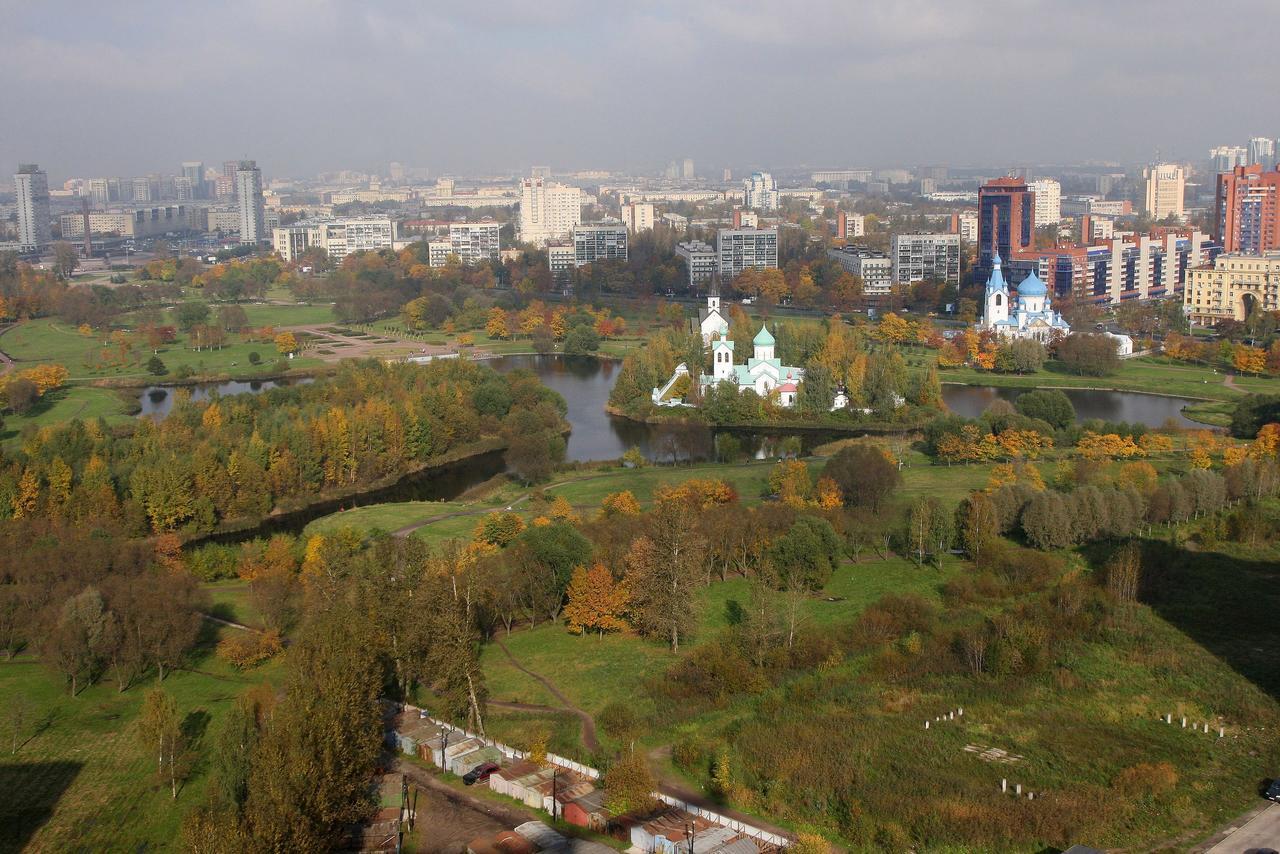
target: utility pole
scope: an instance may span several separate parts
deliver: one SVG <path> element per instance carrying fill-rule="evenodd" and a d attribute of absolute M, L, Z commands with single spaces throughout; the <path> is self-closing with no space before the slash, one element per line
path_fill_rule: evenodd
<path fill-rule="evenodd" d="M 446 726 L 442 724 L 440 729 L 441 735 L 440 764 L 441 769 L 445 770 L 445 750 L 447 746 L 447 730 Z"/>
<path fill-rule="evenodd" d="M 694 854 L 694 845 L 693 841 L 694 837 L 694 824 L 691 822 L 686 822 L 685 829 L 688 847 L 688 851 L 687 854 Z"/>
<path fill-rule="evenodd" d="M 552 792 L 551 817 L 554 822 L 557 816 L 557 802 L 556 798 L 558 786 L 558 767 L 553 765 L 553 774 L 552 781 L 553 785 Z"/>

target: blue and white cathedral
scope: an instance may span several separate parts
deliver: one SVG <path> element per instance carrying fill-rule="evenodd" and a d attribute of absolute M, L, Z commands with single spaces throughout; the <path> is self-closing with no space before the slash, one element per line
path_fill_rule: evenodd
<path fill-rule="evenodd" d="M 1047 287 L 1034 272 L 1019 284 L 1016 305 L 1011 307 L 1010 292 L 1002 273 L 1002 263 L 998 254 L 993 257 L 992 273 L 986 285 L 983 317 L 980 328 L 992 330 L 1003 337 L 1032 339 L 1046 344 L 1058 333 L 1065 335 L 1070 334 L 1070 326 L 1058 313 L 1052 310 Z"/>

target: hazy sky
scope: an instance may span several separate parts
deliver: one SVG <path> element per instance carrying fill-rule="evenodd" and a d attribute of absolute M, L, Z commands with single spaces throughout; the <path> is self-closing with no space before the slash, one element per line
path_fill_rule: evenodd
<path fill-rule="evenodd" d="M 1203 158 L 1209 146 L 1280 134 L 1280 5 L 1276 0 L 1052 0 L 879 0 L 616 2 L 609 0 L 484 0 L 442 3 L 276 0 L 198 2 L 73 2 L 0 0 L 0 171 L 35 159 L 58 181 L 70 176 L 174 172 L 182 159 L 256 158 L 270 176 L 301 176 L 343 167 L 385 172 L 388 160 L 454 174 L 530 166 L 657 169 L 673 158 L 691 156 L 701 167 L 872 166 L 930 163 L 1006 165 L 1106 159 L 1137 163 L 1154 157 Z"/>

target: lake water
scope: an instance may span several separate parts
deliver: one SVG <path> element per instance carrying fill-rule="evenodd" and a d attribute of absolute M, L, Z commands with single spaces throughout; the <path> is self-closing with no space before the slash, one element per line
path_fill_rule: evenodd
<path fill-rule="evenodd" d="M 556 355 L 521 355 L 492 358 L 484 363 L 502 372 L 518 369 L 533 370 L 544 384 L 560 393 L 566 401 L 572 431 L 567 440 L 566 456 L 571 461 L 616 460 L 632 447 L 638 447 L 645 457 L 654 461 L 697 460 L 712 458 L 717 435 L 731 435 L 741 443 L 743 451 L 761 459 L 777 455 L 784 438 L 797 437 L 803 452 L 845 434 L 819 430 L 812 431 L 716 429 L 701 426 L 651 425 L 609 415 L 604 409 L 622 364 L 618 360 Z M 1094 419 L 1143 423 L 1156 428 L 1171 420 L 1183 428 L 1200 426 L 1181 415 L 1181 408 L 1195 401 L 1142 393 L 1099 390 L 1064 390 L 1081 420 Z M 178 388 L 189 389 L 193 400 L 208 399 L 215 391 L 222 396 L 244 393 L 258 393 L 284 384 L 312 382 L 309 377 L 292 380 L 253 380 L 179 387 L 151 386 L 140 393 L 141 416 L 163 418 L 172 408 Z M 974 418 L 997 399 L 1013 401 L 1028 389 L 943 385 L 943 400 L 955 413 Z"/>
<path fill-rule="evenodd" d="M 1182 408 L 1196 402 L 1192 400 L 1145 393 L 1087 389 L 1062 389 L 1063 393 L 1069 398 L 1075 409 L 1078 420 L 1100 419 L 1105 421 L 1139 423 L 1152 427 L 1160 427 L 1171 421 L 1179 427 L 1204 427 L 1182 415 Z M 966 417 L 978 417 L 994 400 L 1001 399 L 1013 402 L 1020 395 L 1032 389 L 1020 389 L 977 386 L 943 385 L 943 399 L 951 410 Z"/>
<path fill-rule="evenodd" d="M 274 388 L 297 384 L 305 384 L 314 381 L 309 376 L 290 380 L 284 379 L 274 379 L 209 383 L 184 386 L 149 386 L 140 393 L 140 417 L 164 418 L 170 413 L 179 391 L 189 391 L 193 401 L 208 400 L 215 392 L 221 396 L 249 393 L 258 393 Z"/>

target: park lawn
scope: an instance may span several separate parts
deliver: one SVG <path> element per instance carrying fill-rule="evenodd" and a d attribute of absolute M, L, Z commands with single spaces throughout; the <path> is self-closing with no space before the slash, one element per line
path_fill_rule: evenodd
<path fill-rule="evenodd" d="M 43 427 L 66 423 L 76 418 L 87 421 L 101 417 L 110 425 L 132 423 L 133 417 L 126 412 L 127 401 L 115 390 L 73 385 L 49 392 L 26 414 L 7 414 L 4 419 L 2 437 L 7 440 L 15 438 L 28 426 Z"/>
<path fill-rule="evenodd" d="M 1186 418 L 1212 426 L 1221 427 L 1229 427 L 1237 404 L 1233 401 L 1198 402 L 1183 409 L 1183 414 Z"/>
<path fill-rule="evenodd" d="M 240 579 L 232 579 L 206 583 L 201 586 L 208 593 L 211 605 L 210 611 L 212 615 L 228 621 L 254 627 L 262 627 L 261 615 L 251 596 L 248 582 Z"/>
<path fill-rule="evenodd" d="M 28 656 L 0 663 L 0 693 L 6 704 L 24 701 L 30 708 L 28 733 L 36 733 L 0 769 L 0 850 L 175 850 L 182 816 L 203 800 L 209 780 L 208 752 L 213 744 L 220 720 L 239 694 L 256 685 L 280 680 L 281 666 L 274 662 L 241 674 L 208 654 L 217 630 L 211 631 L 190 670 L 175 671 L 161 684 L 174 698 L 193 749 L 194 768 L 173 802 L 167 787 L 156 783 L 155 758 L 138 744 L 134 723 L 146 691 L 156 684 L 151 676 L 121 694 L 110 681 L 99 682 L 71 698 L 61 680 Z"/>
<path fill-rule="evenodd" d="M 286 304 L 246 303 L 242 305 L 251 326 L 268 326 L 279 327 L 322 324 L 334 323 L 333 307 L 329 304 L 308 304 L 304 303 Z M 211 305 L 216 315 L 217 305 Z"/>
<path fill-rule="evenodd" d="M 577 477 L 570 477 L 547 486 L 544 490 L 554 497 L 562 497 L 576 507 L 597 507 L 606 496 L 612 493 L 628 490 L 643 504 L 650 502 L 658 486 L 679 483 L 689 480 L 713 478 L 723 480 L 735 488 L 744 503 L 753 503 L 767 492 L 768 477 L 774 463 L 770 461 L 752 461 L 741 463 L 701 463 L 685 466 L 648 466 L 638 469 L 615 469 L 600 473 L 590 473 Z"/>
<path fill-rule="evenodd" d="M 304 536 L 334 532 L 346 528 L 369 531 L 378 530 L 389 532 L 435 517 L 460 513 L 477 514 L 459 517 L 466 522 L 468 531 L 477 523 L 478 517 L 486 508 L 486 504 L 460 501 L 408 501 L 358 507 L 333 513 L 310 522 L 304 530 Z M 496 503 L 491 509 L 501 509 Z"/>
<path fill-rule="evenodd" d="M 160 382 L 166 378 L 152 376 L 145 367 L 153 352 L 144 344 L 135 346 L 122 363 L 101 364 L 94 358 L 103 348 L 101 335 L 85 336 L 59 320 L 47 317 L 23 322 L 0 337 L 0 346 L 16 361 L 18 370 L 39 363 L 59 363 L 67 368 L 73 380 L 113 378 Z M 271 342 L 244 342 L 236 334 L 220 349 L 191 350 L 185 346 L 190 337 L 180 332 L 175 342 L 164 346 L 156 353 L 170 373 L 184 367 L 189 368 L 197 375 L 252 374 L 272 374 L 284 369 L 304 369 L 322 365 L 320 360 L 304 356 L 278 363 L 279 355 Z M 261 364 L 253 366 L 249 357 L 254 351 L 261 356 Z"/>
<path fill-rule="evenodd" d="M 1068 373 L 1060 362 L 1049 361 L 1043 370 L 1031 375 L 1010 375 L 979 371 L 968 367 L 950 368 L 940 371 L 940 378 L 945 383 L 1023 388 L 1073 387 L 1124 390 L 1215 400 L 1235 400 L 1241 395 L 1224 385 L 1224 375 L 1208 367 L 1174 362 L 1160 357 L 1144 356 L 1123 361 L 1117 373 L 1107 377 L 1089 377 Z M 1235 377 L 1236 384 L 1253 392 L 1280 392 L 1280 380 L 1268 378 Z"/>

